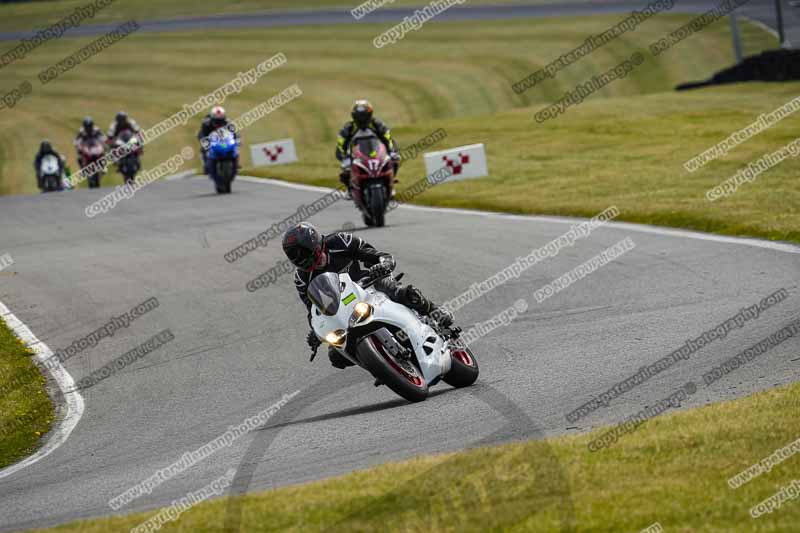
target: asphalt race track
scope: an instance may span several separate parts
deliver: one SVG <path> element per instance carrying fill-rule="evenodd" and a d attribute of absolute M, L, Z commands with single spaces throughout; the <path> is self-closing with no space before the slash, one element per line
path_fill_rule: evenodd
<path fill-rule="evenodd" d="M 733 398 L 800 379 L 800 341 L 795 337 L 708 387 L 701 375 L 800 316 L 800 248 L 784 244 L 741 240 L 625 224 L 609 224 L 463 308 L 455 317 L 464 328 L 486 320 L 525 297 L 530 308 L 510 324 L 496 329 L 474 344 L 482 375 L 474 387 L 458 391 L 439 384 L 427 402 L 410 406 L 359 369 L 335 370 L 323 352 L 309 365 L 304 312 L 288 273 L 260 291 L 247 292 L 245 284 L 283 259 L 278 239 L 231 264 L 222 255 L 324 194 L 317 190 L 238 179 L 231 196 L 217 196 L 206 177 L 153 183 L 106 214 L 88 220 L 83 209 L 111 189 L 0 198 L 0 251 L 10 253 L 16 263 L 0 273 L 0 301 L 53 350 L 64 348 L 144 300 L 158 298 L 159 307 L 64 363 L 77 382 L 167 328 L 175 339 L 84 392 L 85 411 L 67 441 L 37 463 L 9 474 L 0 470 L 0 532 L 50 526 L 81 518 L 113 514 L 109 500 L 289 394 L 300 392 L 261 429 L 247 435 L 118 511 L 129 512 L 161 507 L 236 468 L 235 492 L 254 491 L 331 476 L 392 460 L 479 445 L 578 432 L 618 422 L 665 397 L 691 380 L 699 388 L 681 408 Z M 578 220 L 506 216 L 409 207 L 390 212 L 386 229 L 366 229 L 351 204 L 342 201 L 310 219 L 326 232 L 353 225 L 357 234 L 398 257 L 398 270 L 437 301 L 449 300 L 567 231 Z M 564 416 L 623 379 L 783 287 L 789 298 L 587 417 L 569 423 Z M 356 23 L 346 9 L 142 22 L 143 31 L 180 31 L 207 28 Z M 552 6 L 463 6 L 441 15 L 441 21 L 627 12 L 648 3 L 623 1 Z M 627 236 L 637 247 L 539 305 L 532 293 Z M 752 0 L 737 12 L 774 26 L 771 0 Z M 395 23 L 414 10 L 385 8 L 367 17 L 365 22 Z M 702 12 L 716 4 L 705 0 L 677 1 L 675 12 Z M 789 40 L 800 39 L 799 10 L 784 11 Z M 112 26 L 81 26 L 69 35 L 100 35 Z M 6 32 L 0 40 L 17 40 L 28 32 Z M 228 524 L 236 527 L 238 509 L 229 508 Z"/>
<path fill-rule="evenodd" d="M 156 296 L 160 305 L 122 330 L 66 361 L 65 367 L 77 381 L 167 328 L 175 339 L 84 392 L 86 411 L 69 439 L 45 459 L 0 480 L 0 531 L 52 525 L 83 517 L 112 514 L 107 501 L 283 397 L 300 391 L 264 428 L 247 435 L 121 510 L 125 512 L 161 506 L 221 476 L 229 468 L 239 469 L 236 489 L 253 491 L 330 476 L 388 461 L 494 442 L 568 433 L 618 422 L 692 380 L 699 388 L 683 408 L 726 399 L 800 379 L 800 341 L 795 337 L 707 388 L 701 374 L 800 316 L 800 247 L 620 224 L 607 224 L 457 312 L 457 321 L 467 327 L 490 318 L 523 297 L 531 304 L 527 312 L 473 344 L 483 372 L 476 386 L 460 391 L 441 384 L 424 404 L 408 405 L 359 369 L 340 371 L 330 366 L 324 351 L 309 365 L 305 316 L 289 274 L 253 293 L 244 285 L 283 258 L 278 240 L 231 264 L 222 255 L 322 195 L 319 191 L 237 179 L 231 196 L 217 196 L 206 178 L 155 182 L 107 213 L 88 220 L 83 209 L 110 189 L 82 190 L 60 194 L 0 198 L 0 249 L 10 252 L 16 264 L 0 273 L 0 300 L 52 350 L 65 347 L 144 300 Z M 438 301 L 448 300 L 567 231 L 576 220 L 480 214 L 408 207 L 390 212 L 385 229 L 365 229 L 351 204 L 341 201 L 310 219 L 326 232 L 354 223 L 357 234 L 398 257 L 398 270 Z M 564 416 L 597 394 L 780 288 L 787 288 L 790 297 L 661 374 L 572 425 Z M 538 305 L 533 292 L 627 236 L 636 248 Z"/>

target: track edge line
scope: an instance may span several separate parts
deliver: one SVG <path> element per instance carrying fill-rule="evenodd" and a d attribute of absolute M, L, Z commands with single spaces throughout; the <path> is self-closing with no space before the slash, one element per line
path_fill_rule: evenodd
<path fill-rule="evenodd" d="M 785 241 L 773 241 L 751 237 L 739 237 L 700 232 L 692 230 L 618 221 L 609 221 L 604 224 L 608 227 L 675 237 L 679 237 L 764 248 L 785 253 L 800 254 L 800 246 Z M 490 211 L 481 211 L 477 210 L 401 204 L 397 207 L 404 209 L 410 209 L 493 218 L 502 218 L 516 220 L 539 221 L 575 225 L 588 219 L 578 217 L 564 217 L 545 215 L 524 215 Z M 237 179 L 251 183 L 258 183 L 310 191 L 327 193 L 335 190 L 327 188 L 252 176 L 237 176 Z"/>
<path fill-rule="evenodd" d="M 75 387 L 75 381 L 58 359 L 54 359 L 55 364 L 46 366 L 43 362 L 53 356 L 51 349 L 34 335 L 29 328 L 10 311 L 7 306 L 0 302 L 0 316 L 12 330 L 35 354 L 33 359 L 39 369 L 43 372 L 48 371 L 58 385 L 64 398 L 66 413 L 63 419 L 59 421 L 56 427 L 51 429 L 49 436 L 43 447 L 38 450 L 33 454 L 12 465 L 0 470 L 0 479 L 10 476 L 34 464 L 49 455 L 63 444 L 68 438 L 82 417 L 85 409 L 85 402 L 79 391 Z"/>

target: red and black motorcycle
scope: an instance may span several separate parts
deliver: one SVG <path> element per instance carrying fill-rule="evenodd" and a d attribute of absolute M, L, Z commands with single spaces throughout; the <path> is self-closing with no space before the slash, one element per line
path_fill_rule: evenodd
<path fill-rule="evenodd" d="M 367 130 L 360 130 L 352 137 L 350 154 L 351 192 L 354 202 L 363 215 L 364 222 L 369 226 L 382 227 L 385 223 L 385 215 L 394 191 L 395 162 L 391 159 L 385 146 L 379 139 L 374 132 Z"/>
<path fill-rule="evenodd" d="M 80 141 L 78 147 L 78 160 L 80 168 L 84 168 L 96 162 L 103 157 L 105 151 L 102 142 L 95 138 L 88 138 Z M 100 186 L 100 180 L 104 172 L 103 169 L 88 177 L 89 188 L 96 188 Z"/>

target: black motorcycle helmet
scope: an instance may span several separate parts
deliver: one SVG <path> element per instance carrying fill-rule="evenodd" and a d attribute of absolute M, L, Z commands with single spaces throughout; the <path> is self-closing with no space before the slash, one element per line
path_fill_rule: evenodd
<path fill-rule="evenodd" d="M 41 141 L 40 148 L 40 153 L 52 153 L 53 151 L 52 145 L 50 141 L 46 139 L 45 139 Z"/>
<path fill-rule="evenodd" d="M 127 122 L 128 118 L 127 112 L 123 111 L 119 111 L 116 115 L 115 119 L 117 124 L 122 124 L 126 122 Z"/>
<path fill-rule="evenodd" d="M 290 229 L 284 234 L 282 244 L 284 252 L 290 261 L 297 267 L 304 270 L 309 270 L 319 261 L 323 251 L 323 246 L 322 235 L 312 224 L 303 222 Z"/>
<path fill-rule="evenodd" d="M 94 125 L 93 119 L 89 116 L 86 116 L 83 120 L 83 127 L 84 131 L 88 133 L 92 132 Z"/>
<path fill-rule="evenodd" d="M 367 128 L 372 120 L 373 114 L 373 108 L 369 101 L 365 100 L 356 100 L 351 111 L 351 116 L 355 124 L 361 129 Z"/>

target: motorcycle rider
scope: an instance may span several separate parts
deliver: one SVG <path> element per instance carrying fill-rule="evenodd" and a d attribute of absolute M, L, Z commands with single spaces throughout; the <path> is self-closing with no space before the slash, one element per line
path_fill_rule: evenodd
<path fill-rule="evenodd" d="M 129 131 L 135 135 L 140 135 L 141 129 L 136 121 L 128 116 L 128 114 L 124 111 L 119 111 L 116 115 L 114 120 L 109 127 L 107 135 L 107 142 L 111 147 L 118 136 L 125 131 Z"/>
<path fill-rule="evenodd" d="M 101 143 L 105 143 L 105 136 L 100 128 L 95 125 L 93 120 L 89 115 L 83 119 L 82 127 L 79 131 L 75 139 L 74 144 L 76 148 L 79 165 L 81 167 L 86 166 L 80 151 L 80 145 L 84 142 L 91 139 L 96 139 Z"/>
<path fill-rule="evenodd" d="M 352 120 L 345 123 L 339 132 L 335 154 L 341 169 L 339 179 L 347 188 L 349 194 L 350 188 L 350 164 L 343 159 L 348 156 L 352 139 L 356 132 L 361 129 L 371 130 L 386 147 L 393 162 L 395 177 L 399 169 L 400 156 L 398 152 L 397 144 L 392 137 L 389 127 L 380 119 L 373 117 L 373 105 L 365 99 L 356 100 L 351 110 L 351 116 Z"/>
<path fill-rule="evenodd" d="M 63 175 L 66 169 L 66 158 L 56 151 L 49 140 L 43 139 L 41 142 L 39 150 L 35 156 L 34 167 L 36 172 L 38 189 L 43 190 L 44 186 L 43 177 L 41 174 L 41 160 L 47 155 L 53 155 L 58 158 L 60 175 Z"/>
<path fill-rule="evenodd" d="M 301 300 L 307 308 L 309 325 L 311 324 L 311 302 L 307 295 L 308 287 L 312 279 L 320 274 L 328 272 L 347 272 L 354 281 L 369 276 L 375 277 L 394 271 L 395 261 L 391 254 L 379 251 L 359 237 L 347 232 L 341 232 L 329 235 L 322 235 L 311 223 L 303 222 L 291 228 L 284 234 L 282 245 L 285 254 L 296 267 L 294 281 Z M 373 286 L 377 290 L 384 293 L 393 301 L 414 310 L 422 316 L 430 316 L 442 327 L 446 328 L 452 325 L 453 317 L 447 310 L 438 307 L 412 285 L 404 286 L 392 277 L 385 277 L 377 281 Z M 353 364 L 331 347 L 329 357 L 333 366 L 342 369 Z M 307 342 L 313 351 L 322 343 L 313 330 L 307 335 Z M 363 269 L 360 264 L 367 266 L 368 270 Z"/>
<path fill-rule="evenodd" d="M 214 106 L 203 121 L 197 137 L 201 145 L 201 151 L 205 173 L 210 174 L 207 164 L 207 142 L 210 135 L 217 130 L 224 127 L 229 129 L 233 133 L 235 138 L 239 138 L 237 133 L 233 124 L 228 121 L 224 107 L 219 106 Z M 237 157 L 237 169 L 239 166 L 239 162 Z"/>

